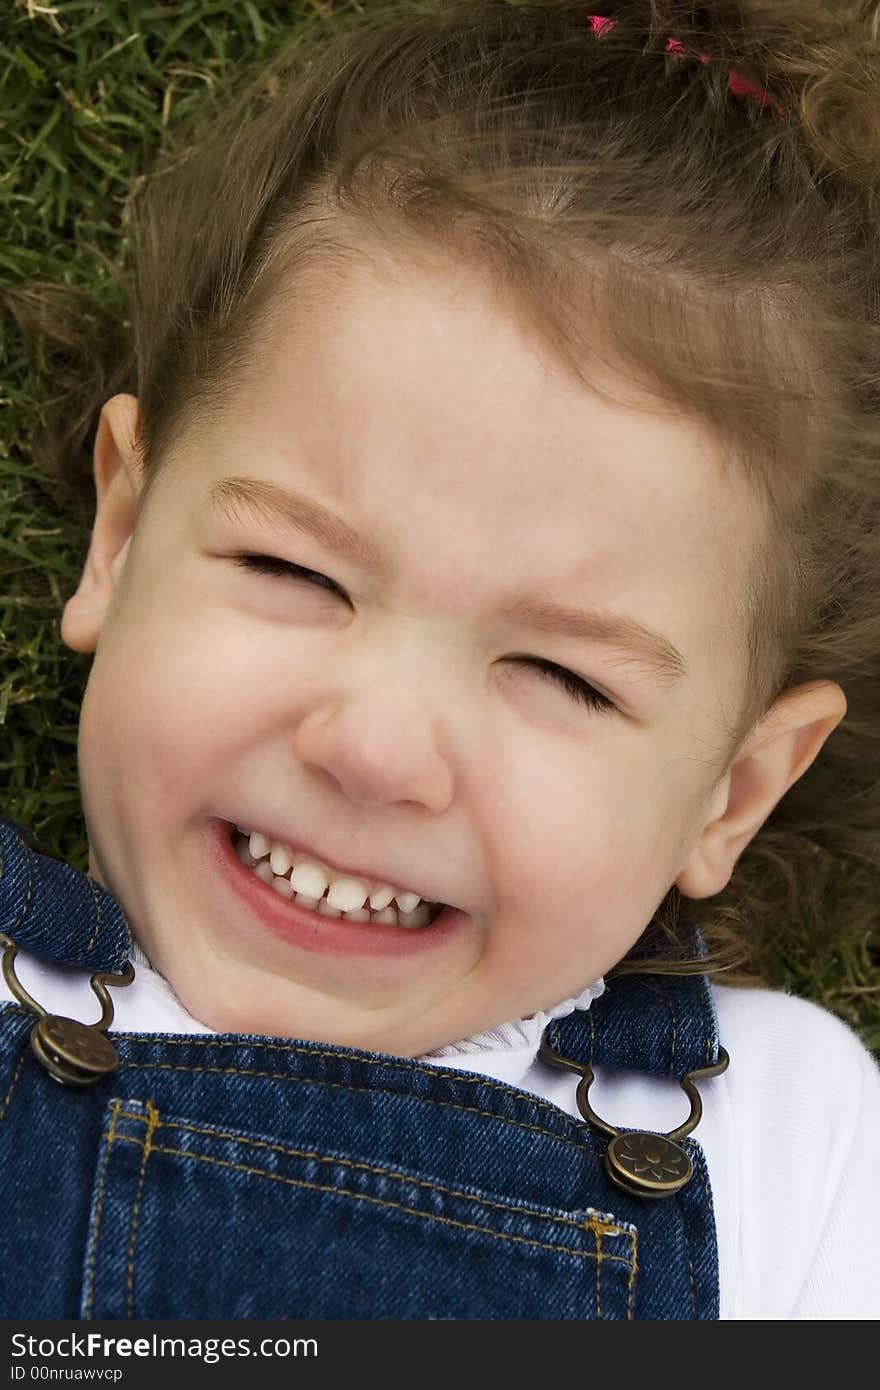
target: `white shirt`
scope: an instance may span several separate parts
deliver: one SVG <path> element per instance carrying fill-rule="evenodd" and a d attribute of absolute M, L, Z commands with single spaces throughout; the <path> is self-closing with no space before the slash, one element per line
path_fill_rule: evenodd
<path fill-rule="evenodd" d="M 880 1069 L 854 1033 L 832 1014 L 807 1001 L 775 991 L 712 986 L 721 1042 L 731 1057 L 727 1073 L 698 1083 L 704 1113 L 693 1135 L 706 1154 L 715 1211 L 719 1257 L 720 1315 L 724 1320 L 880 1319 Z M 543 1029 L 549 1020 L 588 1006 L 605 988 L 600 981 L 548 1011 L 492 1029 L 420 1058 L 493 1078 L 540 1096 L 580 1120 L 574 1096 L 579 1077 L 535 1061 Z M 685 1121 L 689 1103 L 675 1080 L 598 1067 L 589 1098 L 595 1111 L 611 1125 L 667 1132 Z M 110 990 L 115 1012 L 109 1031 L 212 1033 L 185 1010 L 169 986 L 135 950 L 136 979 L 128 988 Z M 48 964 L 22 949 L 15 960 L 19 980 L 44 1008 L 90 1023 L 100 1017 L 100 1007 L 82 969 Z M 13 997 L 0 975 L 0 1004 Z"/>

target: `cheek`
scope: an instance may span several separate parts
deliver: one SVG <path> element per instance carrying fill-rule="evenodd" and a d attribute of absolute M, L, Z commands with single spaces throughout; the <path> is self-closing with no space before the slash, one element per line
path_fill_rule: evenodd
<path fill-rule="evenodd" d="M 86 786 L 102 787 L 120 801 L 140 800 L 145 807 L 157 807 L 168 798 L 191 802 L 217 749 L 217 735 L 229 729 L 231 719 L 246 719 L 241 700 L 233 698 L 215 647 L 198 639 L 192 624 L 124 623 L 119 621 L 96 652 L 83 701 L 79 724 L 80 778 Z"/>
<path fill-rule="evenodd" d="M 607 905 L 630 893 L 634 883 L 644 885 L 644 862 L 650 858 L 655 829 L 644 789 L 644 773 L 621 757 L 622 740 L 588 732 L 581 750 L 568 741 L 521 736 L 504 768 L 482 790 L 480 817 L 495 861 L 489 867 L 490 881 L 498 884 L 507 909 L 523 902 L 545 901 L 563 915 L 578 918 L 596 901 Z"/>
<path fill-rule="evenodd" d="M 707 799 L 707 783 L 712 764 L 688 754 L 663 760 L 651 789 L 651 801 L 655 808 L 650 829 L 652 856 L 657 863 L 666 865 L 668 876 L 677 876 L 680 865 L 705 821 L 709 803 Z"/>

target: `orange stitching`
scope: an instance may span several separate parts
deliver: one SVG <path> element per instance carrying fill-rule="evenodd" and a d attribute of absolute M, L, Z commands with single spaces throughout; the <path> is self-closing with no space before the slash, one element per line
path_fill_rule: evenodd
<path fill-rule="evenodd" d="M 126 1282 L 126 1317 L 134 1318 L 133 1303 L 134 1254 L 136 1240 L 140 1205 L 147 1161 L 150 1153 L 153 1132 L 159 1124 L 159 1111 L 149 1099 L 146 1103 L 148 1115 L 147 1129 L 143 1144 L 143 1151 L 132 1215 L 127 1259 Z M 143 1119 L 143 1116 L 136 1116 L 126 1113 L 126 1118 Z"/>
<path fill-rule="evenodd" d="M 99 1176 L 94 1215 L 92 1221 L 89 1239 L 89 1251 L 86 1274 L 86 1297 L 84 1319 L 89 1318 L 93 1297 L 94 1269 L 97 1244 L 97 1239 L 102 1209 L 105 1176 L 110 1150 L 114 1139 L 120 1137 L 115 1135 L 115 1127 L 121 1101 L 115 1098 L 111 1103 L 111 1123 Z"/>
<path fill-rule="evenodd" d="M 336 1187 L 311 1183 L 302 1179 L 295 1179 L 210 1156 L 154 1145 L 151 1151 L 201 1162 L 205 1162 L 291 1185 L 329 1193 L 396 1209 L 415 1216 L 506 1240 L 530 1245 L 579 1258 L 595 1259 L 593 1251 L 580 1251 L 567 1246 L 558 1246 L 521 1236 L 516 1236 L 494 1231 L 488 1228 L 425 1212 L 367 1194 L 355 1193 Z M 606 1258 L 628 1266 L 630 1262 L 621 1256 L 602 1256 Z M 138 1144 L 139 1140 L 119 1134 L 118 1141 Z"/>
<path fill-rule="evenodd" d="M 674 1071 L 677 1035 L 677 1019 L 673 1001 L 665 979 L 660 974 L 657 978 L 663 997 L 663 1001 L 671 1018 L 671 1037 L 669 1059 L 670 1068 Z"/>
<path fill-rule="evenodd" d="M 603 1256 L 601 1245 L 601 1234 L 596 1232 L 596 1255 L 597 1259 L 596 1274 L 596 1299 L 597 1319 L 601 1320 L 602 1316 L 601 1293 L 601 1268 Z"/>
<path fill-rule="evenodd" d="M 214 1067 L 194 1067 L 183 1064 L 137 1062 L 120 1062 L 118 1070 L 126 1069 L 145 1070 L 152 1069 L 182 1071 L 192 1074 L 213 1073 L 225 1075 L 253 1076 L 290 1083 L 309 1084 L 356 1093 L 370 1093 L 372 1088 L 352 1086 L 344 1083 L 331 1082 L 312 1077 L 289 1076 L 284 1074 L 247 1069 Z M 554 1139 L 563 1144 L 581 1150 L 585 1147 L 583 1141 L 568 1139 L 550 1130 L 504 1116 L 489 1114 L 491 1119 Z M 486 1117 L 487 1112 L 475 1106 L 466 1106 L 453 1102 L 435 1100 L 427 1096 L 408 1097 L 439 1108 L 448 1108 Z M 548 1105 L 544 1107 L 563 1117 L 572 1127 L 579 1122 L 564 1112 Z"/>
<path fill-rule="evenodd" d="M 323 1057 L 335 1057 L 341 1055 L 333 1049 L 312 1049 L 285 1043 L 280 1040 L 242 1042 L 238 1039 L 226 1040 L 221 1037 L 203 1039 L 194 1037 L 180 1038 L 163 1036 L 163 1042 L 169 1046 L 184 1047 L 232 1047 L 263 1048 Z M 522 1098 L 518 1088 L 486 1078 L 470 1076 L 458 1070 L 443 1071 L 438 1068 L 414 1065 L 410 1069 L 437 1079 L 459 1081 L 471 1086 L 483 1086 Z M 400 1062 L 410 1063 L 413 1059 L 401 1058 L 387 1061 L 356 1053 L 345 1053 L 345 1061 L 355 1060 L 366 1063 L 373 1067 L 396 1067 Z M 143 1033 L 114 1032 L 114 1038 L 143 1044 L 145 1040 Z M 560 1114 L 559 1109 L 538 1097 L 529 1097 L 533 1104 L 554 1114 Z M 255 1073 L 269 1076 L 273 1073 Z M 133 1063 L 125 1065 L 140 1065 Z"/>
<path fill-rule="evenodd" d="M 0 1121 L 3 1118 L 10 1102 L 12 1094 L 22 1069 L 27 1053 L 27 1047 L 25 1044 L 17 1066 L 10 1083 L 8 1090 L 0 1108 Z"/>
<path fill-rule="evenodd" d="M 697 1306 L 695 1283 L 693 1267 L 685 1217 L 681 1207 L 682 1198 L 680 1194 L 674 1198 L 676 1212 L 679 1217 L 686 1253 L 688 1265 L 689 1280 L 691 1289 L 692 1306 L 693 1316 L 696 1318 Z"/>
<path fill-rule="evenodd" d="M 713 1022 L 710 1011 L 714 1012 L 714 1006 L 712 1005 L 708 982 L 700 990 L 700 1010 L 703 1017 L 704 1028 L 708 1023 L 706 1045 L 706 1064 L 710 1064 L 711 1060 L 713 1036 L 717 1034 L 717 1017 Z"/>
<path fill-rule="evenodd" d="M 713 1041 L 718 1046 L 717 1017 L 711 995 L 711 991 L 708 979 L 704 977 L 703 984 L 699 987 L 697 996 L 706 1034 L 706 1064 L 712 1064 Z"/>
<path fill-rule="evenodd" d="M 97 892 L 97 883 L 86 875 L 86 880 L 90 887 L 92 893 L 93 903 L 97 909 L 97 919 L 95 927 L 85 949 L 86 953 L 91 949 L 100 933 L 102 924 L 103 908 Z"/>
<path fill-rule="evenodd" d="M 432 1181 L 394 1172 L 387 1168 L 313 1151 L 306 1151 L 254 1138 L 194 1125 L 187 1122 L 165 1119 L 161 1127 L 206 1135 L 214 1139 L 227 1139 L 242 1145 L 266 1149 L 289 1156 L 315 1159 L 322 1162 L 360 1170 L 403 1182 L 407 1182 L 449 1195 L 521 1215 L 525 1214 L 582 1229 L 586 1227 L 595 1233 L 613 1235 L 624 1235 L 624 1229 L 591 1217 L 581 1221 L 499 1201 L 451 1188 Z M 138 1120 L 143 1116 L 123 1111 L 120 1117 Z"/>
<path fill-rule="evenodd" d="M 628 1285 L 627 1320 L 633 1320 L 634 1315 L 633 1310 L 635 1277 L 638 1270 L 638 1242 L 637 1229 L 633 1226 L 630 1236 L 632 1255 L 631 1267 Z"/>
<path fill-rule="evenodd" d="M 713 1228 L 715 1232 L 715 1254 L 716 1270 L 718 1266 L 717 1231 L 717 1226 L 715 1222 L 714 1206 L 712 1200 L 710 1189 L 704 1169 L 705 1160 L 703 1155 L 703 1162 L 700 1168 L 700 1176 L 707 1209 L 712 1212 Z M 716 1318 L 718 1314 L 718 1304 L 716 1300 L 714 1303 Z M 716 1292 L 718 1287 L 718 1282 L 716 1279 Z"/>
<path fill-rule="evenodd" d="M 24 849 L 24 855 L 27 874 L 27 884 L 25 897 L 21 913 L 11 925 L 3 928 L 6 934 L 11 936 L 17 927 L 24 919 L 27 914 L 28 909 L 33 892 L 33 878 L 30 861 L 32 853 L 24 838 L 14 830 L 15 837 Z"/>

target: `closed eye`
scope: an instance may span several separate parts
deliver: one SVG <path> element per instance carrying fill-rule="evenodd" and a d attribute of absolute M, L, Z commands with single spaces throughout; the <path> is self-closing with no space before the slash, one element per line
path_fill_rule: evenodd
<path fill-rule="evenodd" d="M 233 557 L 236 563 L 246 569 L 266 574 L 305 579 L 339 593 L 344 593 L 332 580 L 315 572 L 280 558 L 266 555 L 244 554 Z"/>
<path fill-rule="evenodd" d="M 554 663 L 541 659 L 540 658 L 511 658 L 533 667 L 540 674 L 563 686 L 573 698 L 601 712 L 612 712 L 618 708 L 611 700 L 582 678 L 569 670 Z"/>
<path fill-rule="evenodd" d="M 608 713 L 617 712 L 617 705 L 581 677 L 567 669 L 547 660 L 529 657 L 516 657 L 509 659 L 531 667 L 546 679 L 551 680 L 562 686 L 573 699 L 599 712 Z M 339 586 L 325 576 L 278 557 L 254 554 L 242 554 L 232 558 L 238 565 L 253 572 L 295 579 L 302 579 L 347 597 Z"/>

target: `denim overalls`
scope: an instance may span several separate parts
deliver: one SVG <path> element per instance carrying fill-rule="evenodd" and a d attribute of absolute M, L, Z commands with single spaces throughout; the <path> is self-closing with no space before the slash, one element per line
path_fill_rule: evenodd
<path fill-rule="evenodd" d="M 98 1037 L 97 1062 L 66 1024 L 38 1017 L 40 1001 L 0 1005 L 0 1171 L 4 1176 L 0 1264 L 0 1317 L 26 1319 L 717 1319 L 718 1265 L 713 1206 L 704 1154 L 692 1138 L 667 1143 L 634 1131 L 621 1136 L 592 1114 L 586 1092 L 594 1064 L 681 1078 L 689 1072 L 718 1074 L 725 1064 L 706 975 L 615 978 L 587 1012 L 575 1011 L 546 1028 L 540 1058 L 580 1073 L 581 1120 L 525 1090 L 479 1075 L 413 1059 L 314 1042 L 245 1035 L 109 1034 L 119 1063 L 87 1084 L 60 1084 L 50 1069 L 100 1068 L 106 1031 Z M 122 972 L 131 942 L 121 907 L 102 885 L 39 849 L 25 828 L 0 815 L 0 930 L 14 945 L 91 972 Z M 690 1164 L 693 1173 L 677 1192 L 657 1197 L 657 1184 L 679 1181 Z M 14 950 L 0 938 L 7 981 L 14 971 Z M 655 1184 L 650 1195 L 637 1195 L 628 1183 Z"/>

